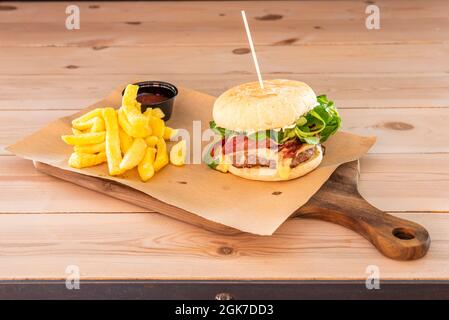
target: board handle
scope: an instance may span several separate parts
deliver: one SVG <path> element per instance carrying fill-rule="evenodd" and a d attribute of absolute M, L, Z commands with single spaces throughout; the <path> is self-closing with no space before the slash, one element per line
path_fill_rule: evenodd
<path fill-rule="evenodd" d="M 369 204 L 358 192 L 357 185 L 359 172 L 357 160 L 343 165 L 338 168 L 323 187 L 302 207 L 296 212 L 295 216 L 322 220 L 338 224 L 357 232 L 371 242 L 381 253 L 390 258 L 398 260 L 412 260 L 421 258 L 427 253 L 431 242 L 429 234 L 425 228 L 416 223 L 390 215 Z"/>

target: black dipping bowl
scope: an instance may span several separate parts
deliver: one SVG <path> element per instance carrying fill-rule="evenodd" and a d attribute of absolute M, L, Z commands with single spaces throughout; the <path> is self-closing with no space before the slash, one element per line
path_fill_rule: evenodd
<path fill-rule="evenodd" d="M 164 115 L 164 122 L 170 119 L 173 110 L 173 106 L 174 100 L 178 93 L 178 89 L 173 85 L 169 83 L 160 81 L 144 81 L 133 84 L 139 86 L 137 97 L 137 101 L 141 103 L 141 111 L 145 112 L 147 108 L 159 108 L 163 111 Z M 160 100 L 162 101 L 150 102 L 145 102 L 143 96 L 153 96 L 154 100 Z M 124 89 L 121 94 L 124 95 Z"/>

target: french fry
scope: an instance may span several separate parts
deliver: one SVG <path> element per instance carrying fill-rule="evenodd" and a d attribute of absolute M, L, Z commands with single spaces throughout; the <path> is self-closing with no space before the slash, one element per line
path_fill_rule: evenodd
<path fill-rule="evenodd" d="M 84 123 L 96 117 L 98 117 L 102 115 L 102 108 L 96 108 L 77 118 L 73 120 L 72 121 L 72 126 L 76 128 L 80 123 Z"/>
<path fill-rule="evenodd" d="M 99 116 L 97 116 L 93 118 L 84 122 L 78 122 L 74 124 L 73 125 L 74 128 L 83 131 L 83 130 L 87 130 L 90 132 L 100 132 L 105 130 L 104 123 L 103 119 Z"/>
<path fill-rule="evenodd" d="M 126 115 L 127 118 L 129 122 L 133 127 L 140 128 L 147 126 L 148 121 L 147 117 L 143 114 L 141 113 L 140 108 L 140 104 L 135 103 L 135 104 L 131 106 L 129 105 L 122 105 L 122 109 Z"/>
<path fill-rule="evenodd" d="M 119 131 L 120 145 L 122 153 L 126 153 L 128 149 L 129 149 L 133 142 L 133 137 L 129 136 L 120 126 Z"/>
<path fill-rule="evenodd" d="M 148 118 L 148 120 L 151 118 L 152 114 L 152 108 L 147 108 L 143 114 Z"/>
<path fill-rule="evenodd" d="M 134 106 L 136 100 L 139 87 L 138 85 L 134 85 L 130 84 L 126 86 L 122 99 L 122 106 L 125 105 Z"/>
<path fill-rule="evenodd" d="M 120 126 L 129 136 L 137 138 L 144 138 L 152 134 L 151 129 L 152 128 L 148 125 L 148 121 L 143 127 L 138 127 L 131 125 L 123 109 L 121 107 L 118 112 L 118 119 Z"/>
<path fill-rule="evenodd" d="M 148 147 L 155 147 L 157 143 L 157 141 L 160 139 L 156 136 L 152 136 L 154 135 L 150 136 L 149 136 L 145 138 L 145 142 L 146 142 Z"/>
<path fill-rule="evenodd" d="M 143 114 L 144 114 L 144 115 L 147 119 L 147 123 L 148 125 L 151 129 L 152 132 L 153 130 L 152 131 L 151 124 L 152 114 L 152 110 L 151 108 L 147 108 Z"/>
<path fill-rule="evenodd" d="M 156 147 L 157 151 L 156 158 L 154 164 L 154 170 L 157 172 L 169 163 L 169 158 L 168 156 L 166 144 L 164 139 L 160 138 L 157 143 Z"/>
<path fill-rule="evenodd" d="M 122 160 L 122 156 L 120 148 L 119 129 L 116 112 L 113 108 L 105 108 L 103 112 L 103 116 L 105 124 L 106 130 L 106 153 L 108 165 L 109 173 L 111 175 L 117 175 L 121 173 L 120 164 Z"/>
<path fill-rule="evenodd" d="M 163 111 L 159 108 L 156 108 L 152 109 L 151 113 L 153 117 L 156 117 L 161 119 L 164 118 L 165 115 Z"/>
<path fill-rule="evenodd" d="M 138 89 L 139 87 L 136 85 L 128 85 L 125 90 L 122 100 L 122 105 L 121 110 L 122 108 L 128 120 L 131 125 L 136 128 L 142 128 L 146 126 L 148 121 L 146 116 L 142 114 L 141 109 L 141 104 L 136 101 Z"/>
<path fill-rule="evenodd" d="M 161 119 L 165 116 L 163 112 L 160 108 L 156 108 L 154 109 L 148 108 L 144 113 L 145 116 L 147 116 L 149 122 L 153 132 L 151 133 L 155 136 L 159 136 L 157 137 L 163 136 L 165 140 L 169 140 L 178 132 L 175 129 L 165 126 L 165 122 Z M 166 129 L 162 129 L 163 126 Z M 163 132 L 162 134 L 161 136 L 161 132 Z M 159 119 L 161 120 L 156 120 Z"/>
<path fill-rule="evenodd" d="M 177 134 L 178 130 L 173 128 L 169 127 L 166 126 L 164 130 L 163 137 L 165 140 L 169 140 L 174 136 Z"/>
<path fill-rule="evenodd" d="M 139 163 L 138 168 L 138 172 L 140 177 L 142 181 L 146 182 L 147 181 L 153 176 L 155 171 L 154 168 L 154 162 L 156 153 L 156 149 L 152 147 L 147 147 L 146 150 L 145 155 L 141 162 Z"/>
<path fill-rule="evenodd" d="M 166 126 L 163 119 L 165 116 L 163 111 L 159 108 L 148 108 L 142 113 L 140 104 L 137 100 L 139 85 L 128 85 L 125 89 L 121 107 L 117 110 L 110 108 L 96 108 L 77 118 L 72 121 L 72 135 L 65 135 L 61 137 L 64 142 L 75 147 L 68 161 L 69 165 L 75 168 L 84 168 L 107 162 L 109 174 L 114 177 L 136 167 L 142 181 L 148 181 L 155 173 L 170 163 L 179 166 L 185 164 L 186 152 L 186 141 L 180 141 L 172 147 L 169 155 L 165 140 L 173 139 L 178 130 Z"/>
<path fill-rule="evenodd" d="M 177 166 L 181 166 L 185 164 L 186 152 L 186 142 L 185 140 L 181 140 L 172 147 L 170 151 L 170 163 Z"/>
<path fill-rule="evenodd" d="M 79 122 L 75 124 L 71 125 L 73 126 L 73 128 L 83 131 L 86 130 L 90 131 L 91 128 L 93 124 L 93 122 L 92 120 L 96 118 L 94 118 L 84 122 Z"/>
<path fill-rule="evenodd" d="M 78 168 L 82 168 L 94 166 L 98 165 L 105 162 L 106 160 L 106 154 L 105 152 L 101 152 L 97 154 L 91 154 L 76 152 L 75 152 L 71 154 L 71 155 L 68 162 L 71 167 Z"/>
<path fill-rule="evenodd" d="M 142 160 L 145 155 L 146 150 L 147 146 L 144 139 L 140 138 L 135 138 L 131 146 L 127 151 L 124 156 L 123 159 L 120 164 L 120 169 L 123 173 L 124 172 L 133 168 L 137 166 Z"/>
<path fill-rule="evenodd" d="M 162 119 L 155 117 L 151 117 L 149 120 L 150 125 L 152 130 L 152 135 L 159 137 L 163 137 L 164 133 L 165 125 L 164 121 Z"/>
<path fill-rule="evenodd" d="M 105 141 L 105 136 L 106 136 L 105 132 L 97 132 L 93 133 L 83 133 L 75 135 L 64 135 L 62 136 L 62 140 L 66 143 L 70 145 L 87 145 L 100 143 Z"/>
<path fill-rule="evenodd" d="M 103 142 L 101 143 L 89 145 L 78 145 L 74 146 L 74 151 L 80 153 L 95 154 L 101 152 L 105 152 L 105 142 Z"/>
<path fill-rule="evenodd" d="M 135 134 L 134 130 L 130 123 L 129 123 L 127 118 L 122 109 L 120 108 L 117 113 L 118 121 L 118 122 L 120 126 L 129 136 L 133 136 L 133 134 Z"/>
<path fill-rule="evenodd" d="M 96 117 L 91 120 L 92 124 L 91 129 L 90 127 L 90 132 L 98 132 L 105 131 L 105 126 L 104 121 L 102 117 Z"/>
<path fill-rule="evenodd" d="M 72 128 L 72 131 L 73 135 L 78 135 L 83 133 L 84 132 L 75 128 Z"/>

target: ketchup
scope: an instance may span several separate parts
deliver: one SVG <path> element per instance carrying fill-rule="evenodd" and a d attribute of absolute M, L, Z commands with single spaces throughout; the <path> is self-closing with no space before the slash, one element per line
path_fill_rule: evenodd
<path fill-rule="evenodd" d="M 137 96 L 137 101 L 143 105 L 154 104 L 162 102 L 168 99 L 170 99 L 169 98 L 159 93 L 144 93 Z"/>

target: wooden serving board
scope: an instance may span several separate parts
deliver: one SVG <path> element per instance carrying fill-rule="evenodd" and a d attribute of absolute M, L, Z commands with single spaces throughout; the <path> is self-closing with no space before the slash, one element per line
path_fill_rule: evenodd
<path fill-rule="evenodd" d="M 358 233 L 372 243 L 381 253 L 390 258 L 398 260 L 413 260 L 423 257 L 428 251 L 430 244 L 430 236 L 426 229 L 419 224 L 390 215 L 370 205 L 359 193 L 357 188 L 359 173 L 359 164 L 357 160 L 342 165 L 333 173 L 329 179 L 311 199 L 294 213 L 292 217 L 310 218 L 323 220 L 341 225 Z M 232 234 L 242 233 L 241 231 L 210 221 L 182 209 L 169 205 L 141 192 L 121 184 L 112 181 L 85 175 L 61 169 L 39 162 L 34 162 L 35 167 L 40 171 L 73 183 L 140 206 L 188 223 L 219 233 Z"/>

